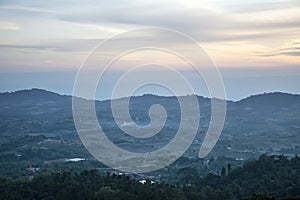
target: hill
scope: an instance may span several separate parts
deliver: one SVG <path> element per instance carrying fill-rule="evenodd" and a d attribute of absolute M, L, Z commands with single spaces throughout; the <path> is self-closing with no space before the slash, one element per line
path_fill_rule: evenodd
<path fill-rule="evenodd" d="M 98 168 L 107 171 L 106 167 L 97 162 L 86 150 L 79 139 L 74 125 L 72 113 L 72 97 L 38 89 L 33 89 L 0 94 L 0 172 L 10 177 L 26 176 L 30 174 L 26 169 L 31 165 L 40 167 L 42 171 L 54 171 L 68 168 L 79 171 L 86 169 Z M 300 95 L 296 95 L 281 93 L 270 93 L 252 96 L 237 102 L 227 101 L 227 112 L 225 125 L 220 138 L 215 147 L 205 159 L 198 159 L 198 153 L 210 119 L 210 99 L 197 96 L 200 107 L 200 126 L 196 138 L 185 154 L 166 170 L 155 172 L 150 175 L 158 179 L 169 182 L 176 183 L 176 171 L 181 168 L 192 167 L 201 174 L 220 174 L 222 166 L 230 162 L 233 168 L 240 166 L 247 160 L 258 158 L 261 154 L 276 155 L 284 155 L 290 157 L 300 153 Z M 155 136 L 144 139 L 138 139 L 123 133 L 114 121 L 110 107 L 111 101 L 95 101 L 96 109 L 99 122 L 110 140 L 116 145 L 126 150 L 134 152 L 147 152 L 159 149 L 169 143 L 176 133 L 180 120 L 180 108 L 176 97 L 164 97 L 152 95 L 144 95 L 130 98 L 130 113 L 133 120 L 140 125 L 146 125 L 151 122 L 147 112 L 152 104 L 161 104 L 165 108 L 168 116 L 164 128 Z M 79 163 L 65 162 L 70 158 L 83 158 L 86 160 Z M 128 122 L 123 124 L 130 126 Z M 125 99 L 113 100 L 120 101 Z"/>

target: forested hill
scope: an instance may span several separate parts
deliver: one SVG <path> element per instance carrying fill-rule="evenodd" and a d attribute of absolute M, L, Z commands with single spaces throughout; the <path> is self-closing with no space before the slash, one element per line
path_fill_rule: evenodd
<path fill-rule="evenodd" d="M 78 199 L 96 199 L 115 200 L 120 199 L 127 200 L 154 200 L 176 199 L 181 200 L 215 200 L 238 199 L 259 199 L 263 200 L 274 199 L 295 199 L 300 198 L 300 158 L 296 156 L 290 160 L 283 156 L 267 156 L 263 155 L 258 160 L 246 163 L 244 166 L 231 170 L 229 165 L 220 176 L 210 174 L 203 178 L 198 178 L 194 183 L 186 185 L 179 181 L 177 186 L 161 183 L 151 183 L 150 181 L 143 183 L 123 175 L 100 175 L 97 170 L 85 171 L 79 174 L 74 172 L 66 171 L 49 174 L 42 174 L 31 179 L 17 180 L 11 180 L 0 178 L 0 199 L 62 199 L 66 200 L 70 199 L 74 200 Z M 189 180 L 192 174 L 186 169 L 185 178 Z M 194 179 L 199 175 L 193 173 Z"/>
<path fill-rule="evenodd" d="M 300 142 L 300 95 L 296 95 L 276 92 L 254 95 L 237 102 L 227 101 L 227 112 L 225 125 L 221 139 L 228 139 L 237 141 L 236 148 L 245 148 L 237 146 L 244 142 L 248 149 L 246 150 L 256 151 L 258 146 L 264 147 L 264 151 L 276 149 L 280 149 L 295 148 Z M 0 93 L 0 135 L 35 135 L 40 134 L 50 137 L 57 136 L 64 138 L 73 139 L 77 137 L 72 115 L 72 96 L 62 95 L 44 90 L 38 89 L 32 89 L 13 92 Z M 166 126 L 170 129 L 176 130 L 180 119 L 180 109 L 178 101 L 175 97 L 166 97 L 151 95 L 145 95 L 137 97 L 130 97 L 130 112 L 134 121 L 139 124 L 148 124 L 150 119 L 148 113 L 150 106 L 154 104 L 162 104 L 166 110 L 169 117 L 166 122 Z M 99 119 L 108 130 L 113 132 L 118 130 L 111 130 L 116 126 L 111 115 L 110 104 L 112 102 L 108 101 L 96 101 L 96 109 Z M 205 132 L 210 120 L 210 98 L 198 97 L 201 118 L 200 131 Z M 201 140 L 201 135 L 199 134 L 198 140 Z"/>
<path fill-rule="evenodd" d="M 295 95 L 280 93 L 271 93 L 252 96 L 237 102 L 227 101 L 227 112 L 225 125 L 218 143 L 206 158 L 199 159 L 198 154 L 202 139 L 210 119 L 210 99 L 198 97 L 200 108 L 200 120 L 198 133 L 193 143 L 183 156 L 174 163 L 165 168 L 147 175 L 135 178 L 131 173 L 130 177 L 114 175 L 102 176 L 111 170 L 93 158 L 84 147 L 78 137 L 74 124 L 72 114 L 72 97 L 38 89 L 34 89 L 0 94 L 0 176 L 5 177 L 0 179 L 0 199 L 211 199 L 235 199 L 248 198 L 255 194 L 263 194 L 260 199 L 269 199 L 265 196 L 283 198 L 291 196 L 300 198 L 300 160 L 294 155 L 300 153 L 300 95 Z M 130 113 L 134 121 L 139 124 L 148 124 L 150 119 L 148 113 L 150 106 L 154 104 L 161 104 L 165 108 L 168 115 L 164 129 L 155 136 L 149 138 L 145 141 L 130 137 L 119 129 L 114 122 L 110 108 L 111 101 L 99 101 L 95 103 L 97 116 L 102 127 L 109 139 L 121 148 L 127 149 L 133 152 L 146 152 L 158 149 L 169 142 L 176 133 L 180 119 L 180 108 L 176 97 L 165 97 L 150 95 L 130 98 Z M 145 177 L 150 178 L 150 183 L 143 184 L 138 181 Z M 81 162 L 68 162 L 72 158 L 81 158 Z M 94 168 L 98 170 L 86 171 Z M 259 159 L 249 162 L 247 160 Z"/>
<path fill-rule="evenodd" d="M 41 103 L 54 102 L 58 103 L 59 102 L 64 102 L 71 103 L 71 101 L 67 102 L 69 100 L 70 100 L 71 96 L 65 95 L 61 95 L 57 93 L 52 92 L 41 89 L 33 88 L 35 89 L 25 90 L 21 90 L 13 92 L 10 92 L 0 93 L 0 105 L 10 105 L 14 106 L 29 105 L 38 105 Z"/>
<path fill-rule="evenodd" d="M 33 104 L 37 104 L 43 102 L 53 102 L 68 101 L 73 96 L 69 95 L 61 95 L 57 93 L 49 91 L 42 89 L 34 88 L 32 89 L 20 90 L 12 92 L 0 92 L 0 105 L 5 105 L 11 104 L 9 105 L 26 104 L 28 105 Z M 233 103 L 237 103 L 247 105 L 270 105 L 276 106 L 280 105 L 281 106 L 291 104 L 295 104 L 299 103 L 300 98 L 300 94 L 293 94 L 278 92 L 274 92 L 270 93 L 266 93 L 253 95 L 250 96 Z M 137 96 L 131 97 L 140 100 L 144 100 L 148 99 L 151 100 L 159 98 L 164 99 L 169 99 L 174 97 L 157 96 L 150 94 L 146 94 L 142 96 Z M 209 98 L 198 96 L 199 100 L 209 100 Z M 233 101 L 228 101 L 231 102 Z"/>
<path fill-rule="evenodd" d="M 257 106 L 264 107 L 262 106 L 273 107 L 285 107 L 288 105 L 299 105 L 300 97 L 300 95 L 283 93 L 279 92 L 275 92 L 273 93 L 267 93 L 255 95 L 248 97 L 239 101 L 236 102 L 240 104 L 241 105 L 247 106 L 251 106 L 255 107 Z"/>

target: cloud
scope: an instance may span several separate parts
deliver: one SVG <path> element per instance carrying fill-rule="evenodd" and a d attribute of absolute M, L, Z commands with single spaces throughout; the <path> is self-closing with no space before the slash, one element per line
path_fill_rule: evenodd
<path fill-rule="evenodd" d="M 297 7 L 299 7 L 299 1 L 295 0 L 280 0 L 278 1 L 272 1 L 274 2 L 266 1 L 239 1 L 241 2 L 233 1 L 234 2 L 230 1 L 225 2 L 223 7 L 227 10 L 232 12 L 243 13 L 253 13 L 271 11 L 275 11 L 287 9 Z"/>
<path fill-rule="evenodd" d="M 26 44 L 19 45 L 11 44 L 0 44 L 0 49 L 8 49 L 25 50 L 32 51 L 30 52 L 37 51 L 82 51 L 84 48 L 85 50 L 84 46 L 79 45 L 77 46 L 81 48 L 74 48 L 76 47 L 76 43 L 74 40 L 73 44 L 71 43 L 66 43 L 66 41 L 60 43 L 54 44 L 38 44 L 34 45 Z M 82 40 L 81 43 L 83 42 Z M 86 42 L 88 42 L 87 40 Z M 50 41 L 49 43 L 51 43 Z"/>
<path fill-rule="evenodd" d="M 300 33 L 300 6 L 298 1 L 290 0 L 279 0 L 275 1 L 265 0 L 255 0 L 250 2 L 239 0 L 230 1 L 214 0 L 177 0 L 155 1 L 138 0 L 134 1 L 128 0 L 95 1 L 91 0 L 83 2 L 78 0 L 72 1 L 67 0 L 59 1 L 12 0 L 0 2 L 0 21 L 14 23 L 4 26 L 0 24 L 0 28 L 6 26 L 5 30 L 20 30 L 12 32 L 1 31 L 0 48 L 11 50 L 5 53 L 7 59 L 11 58 L 10 52 L 14 53 L 25 52 L 24 58 L 31 53 L 42 52 L 46 60 L 53 60 L 55 65 L 55 58 L 60 54 L 67 54 L 64 60 L 72 60 L 75 52 L 88 52 L 98 43 L 116 34 L 135 28 L 152 26 L 170 28 L 183 32 L 192 37 L 201 44 L 208 46 L 219 60 L 218 65 L 245 65 L 245 59 L 248 65 L 256 64 L 248 60 L 256 60 L 267 61 L 261 57 L 270 57 L 270 62 L 277 62 L 281 64 L 285 62 L 273 61 L 273 57 L 281 55 L 299 56 L 299 50 L 292 46 L 283 48 L 282 44 L 298 38 Z M 115 45 L 136 42 L 149 39 L 149 35 L 141 35 L 134 38 L 121 38 L 114 42 Z M 170 43 L 179 48 L 184 46 L 180 40 L 170 37 L 163 37 L 153 34 L 152 38 L 160 37 L 161 44 Z M 299 63 L 295 58 L 288 62 Z M 51 58 L 47 57 L 52 54 Z"/>
<path fill-rule="evenodd" d="M 0 22 L 0 30 L 19 30 L 20 28 L 16 23 L 6 22 Z"/>
<path fill-rule="evenodd" d="M 21 45 L 5 44 L 0 44 L 0 48 L 6 49 L 4 48 L 13 49 L 25 49 L 40 50 L 45 50 L 53 48 L 52 46 L 36 45 Z"/>
<path fill-rule="evenodd" d="M 7 3 L 1 8 L 16 13 L 22 11 L 23 15 L 30 16 L 37 18 L 37 14 L 47 18 L 57 19 L 66 22 L 81 24 L 93 24 L 97 26 L 104 26 L 117 29 L 121 27 L 126 30 L 136 27 L 147 26 L 154 26 L 171 28 L 176 30 L 183 31 L 195 38 L 199 41 L 204 42 L 239 40 L 267 38 L 271 35 L 280 34 L 282 29 L 295 28 L 300 28 L 300 16 L 296 13 L 300 6 L 296 1 L 281 1 L 273 2 L 267 1 L 247 3 L 243 1 L 234 1 L 234 4 L 217 1 L 210 6 L 204 7 L 199 2 L 189 1 L 192 6 L 187 6 L 187 2 L 183 1 L 165 1 L 164 3 L 137 1 L 133 4 L 132 1 L 123 0 L 108 2 L 90 2 L 84 3 L 77 1 L 71 3 L 68 1 L 61 1 L 58 8 L 55 3 L 30 1 L 11 4 Z M 252 12 L 235 12 L 236 8 L 247 10 Z M 264 14 L 259 14 L 262 9 Z M 63 8 L 68 7 L 68 10 Z M 289 11 L 296 8 L 296 10 Z"/>
<path fill-rule="evenodd" d="M 279 53 L 282 55 L 297 56 L 300 56 L 300 49 L 299 51 L 296 51 L 284 52 Z"/>
<path fill-rule="evenodd" d="M 284 47 L 273 50 L 269 52 L 263 53 L 258 53 L 259 56 L 264 57 L 272 57 L 280 55 L 295 56 L 300 56 L 300 42 L 293 42 L 285 45 L 288 47 Z"/>
<path fill-rule="evenodd" d="M 18 6 L 11 5 L 7 5 L 9 6 L 2 6 L 1 9 L 7 10 L 20 11 L 18 12 L 28 13 L 26 14 L 31 13 L 55 13 L 55 11 L 51 10 L 38 8 L 34 7 L 24 6 L 16 5 Z"/>

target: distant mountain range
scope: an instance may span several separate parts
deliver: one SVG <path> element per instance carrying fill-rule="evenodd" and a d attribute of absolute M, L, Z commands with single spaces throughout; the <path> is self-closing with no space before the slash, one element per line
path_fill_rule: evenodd
<path fill-rule="evenodd" d="M 227 113 L 225 125 L 220 140 L 214 151 L 217 154 L 227 153 L 236 154 L 243 157 L 249 157 L 264 152 L 269 152 L 274 153 L 282 151 L 286 154 L 290 153 L 294 153 L 300 144 L 300 95 L 290 94 L 276 92 L 256 95 L 251 96 L 236 102 L 231 101 L 227 101 Z M 31 89 L 7 93 L 0 93 L 0 135 L 34 135 L 57 136 L 69 139 L 78 139 L 72 116 L 72 96 L 59 94 L 39 89 Z M 168 115 L 166 126 L 162 131 L 168 133 L 157 136 L 147 142 L 160 141 L 168 141 L 177 130 L 180 119 L 180 111 L 179 104 L 176 97 L 166 97 L 151 95 L 145 95 L 130 98 L 130 111 L 133 119 L 137 124 L 144 125 L 150 122 L 148 114 L 148 110 L 152 104 L 160 104 L 165 107 Z M 110 136 L 113 141 L 117 143 L 126 140 L 134 140 L 134 138 L 122 135 L 121 131 L 114 122 L 110 108 L 110 100 L 104 101 L 96 101 L 96 110 L 100 123 Z M 198 142 L 202 140 L 210 119 L 210 99 L 198 96 L 201 113 L 201 118 L 199 132 L 196 138 Z M 197 144 L 195 148 L 200 147 Z M 146 144 L 143 148 L 147 148 Z"/>
<path fill-rule="evenodd" d="M 42 89 L 35 88 L 31 89 L 25 90 L 20 90 L 12 92 L 4 92 L 0 93 L 0 104 L 3 105 L 14 104 L 19 103 L 26 104 L 31 102 L 34 103 L 39 102 L 43 102 L 58 101 L 56 102 L 64 101 L 72 97 L 71 95 L 61 95 L 57 93 L 49 91 Z M 272 93 L 268 93 L 253 95 L 250 96 L 233 103 L 248 104 L 254 104 L 261 103 L 265 105 L 271 105 L 270 103 L 271 101 L 273 106 L 275 104 L 278 105 L 282 105 L 287 103 L 298 104 L 300 99 L 300 94 L 293 94 L 278 92 L 274 92 Z M 135 96 L 131 98 L 144 98 L 142 99 L 151 98 L 171 98 L 169 97 L 159 96 L 151 94 L 146 94 L 142 96 Z M 198 96 L 198 98 L 206 99 L 208 100 L 209 98 Z M 232 100 L 227 102 L 233 102 Z"/>

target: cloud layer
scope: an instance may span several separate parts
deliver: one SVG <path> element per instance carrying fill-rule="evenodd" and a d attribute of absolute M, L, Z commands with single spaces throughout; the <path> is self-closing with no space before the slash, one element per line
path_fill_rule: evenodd
<path fill-rule="evenodd" d="M 39 71 L 42 67 L 52 70 L 75 68 L 79 66 L 80 62 L 93 47 L 100 42 L 117 34 L 135 28 L 151 26 L 169 28 L 182 32 L 192 37 L 202 45 L 218 66 L 223 67 L 268 67 L 299 66 L 300 62 L 299 56 L 300 14 L 300 1 L 286 0 L 271 1 L 267 0 L 246 2 L 241 0 L 225 1 L 216 0 L 210 1 L 183 0 L 169 1 L 134 1 L 124 0 L 102 1 L 54 1 L 12 0 L 0 2 L 0 47 L 1 51 L 0 60 L 0 71 L 18 70 L 23 67 L 31 67 Z M 162 43 L 167 42 L 176 45 L 184 45 L 169 37 L 168 40 L 162 39 Z M 135 42 L 139 40 L 130 38 L 124 38 L 123 42 Z"/>

